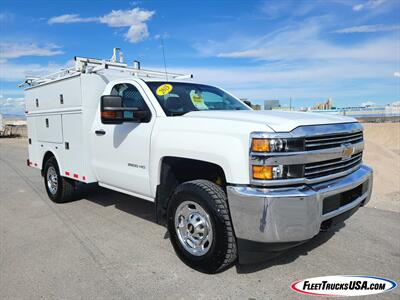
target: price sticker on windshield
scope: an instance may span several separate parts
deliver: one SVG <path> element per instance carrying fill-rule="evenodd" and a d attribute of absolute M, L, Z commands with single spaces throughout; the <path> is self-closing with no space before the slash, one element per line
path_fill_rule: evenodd
<path fill-rule="evenodd" d="M 160 86 L 159 86 L 156 91 L 156 94 L 159 96 L 163 96 L 169 94 L 172 90 L 173 88 L 171 84 L 164 84 Z"/>
<path fill-rule="evenodd" d="M 195 91 L 191 91 L 190 96 L 191 99 L 193 104 L 196 108 L 200 110 L 204 110 L 208 109 L 208 108 L 205 103 L 203 98 L 202 97 L 200 93 L 196 93 Z"/>
<path fill-rule="evenodd" d="M 196 95 L 192 95 L 192 99 L 193 103 L 197 105 L 201 105 L 204 104 L 204 101 L 200 96 Z"/>

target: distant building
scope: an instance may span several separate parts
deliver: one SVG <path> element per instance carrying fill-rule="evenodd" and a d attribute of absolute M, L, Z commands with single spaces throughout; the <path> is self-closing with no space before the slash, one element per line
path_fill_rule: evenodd
<path fill-rule="evenodd" d="M 313 109 L 322 110 L 329 110 L 333 108 L 333 101 L 331 97 L 329 97 L 327 101 L 323 103 L 319 103 L 317 102 L 313 107 Z"/>
<path fill-rule="evenodd" d="M 262 108 L 260 104 L 255 104 L 253 105 L 254 104 L 251 105 L 254 110 L 261 110 Z"/>
<path fill-rule="evenodd" d="M 265 100 L 264 103 L 264 108 L 265 110 L 269 110 L 276 109 L 281 107 L 280 102 L 279 100 Z"/>

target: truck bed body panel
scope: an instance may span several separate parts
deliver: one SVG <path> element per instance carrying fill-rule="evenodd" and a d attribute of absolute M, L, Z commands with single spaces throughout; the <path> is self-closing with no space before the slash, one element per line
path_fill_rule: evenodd
<path fill-rule="evenodd" d="M 26 106 L 27 112 L 36 112 L 46 110 L 67 108 L 78 107 L 82 105 L 80 76 L 74 76 L 69 78 L 63 79 L 47 84 L 41 85 L 36 87 L 28 88 L 25 95 Z"/>
<path fill-rule="evenodd" d="M 44 156 L 49 151 L 56 155 L 61 175 L 88 183 L 98 181 L 91 165 L 91 158 L 92 148 L 90 144 L 90 136 L 92 129 L 94 116 L 97 111 L 100 97 L 107 83 L 105 79 L 93 74 L 82 74 L 80 75 L 27 89 L 25 94 L 27 107 L 28 135 L 32 143 L 29 147 L 29 160 L 33 162 L 32 166 L 41 169 Z M 38 98 L 38 106 L 35 105 Z M 62 101 L 59 99 L 62 94 Z"/>

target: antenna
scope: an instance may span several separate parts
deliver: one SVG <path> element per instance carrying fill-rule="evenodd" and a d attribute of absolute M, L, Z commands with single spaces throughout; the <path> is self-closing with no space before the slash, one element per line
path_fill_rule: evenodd
<path fill-rule="evenodd" d="M 165 52 L 164 47 L 164 43 L 163 36 L 161 36 L 161 41 L 162 49 L 163 57 L 164 65 L 166 80 L 168 83 L 168 76 L 166 63 Z"/>

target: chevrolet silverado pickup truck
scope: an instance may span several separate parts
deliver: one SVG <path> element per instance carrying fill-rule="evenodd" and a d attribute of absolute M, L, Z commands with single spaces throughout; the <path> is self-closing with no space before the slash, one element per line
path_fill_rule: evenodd
<path fill-rule="evenodd" d="M 213 86 L 192 82 L 192 76 L 141 69 L 139 62 L 132 68 L 121 61 L 117 62 L 115 57 L 110 61 L 75 56 L 75 66 L 41 78 L 28 78 L 24 81 L 28 125 L 29 151 L 28 166 L 40 169 L 49 198 L 58 204 L 79 198 L 80 187 L 85 184 L 96 183 L 103 187 L 154 202 L 156 221 L 167 226 L 173 248 L 182 261 L 194 269 L 207 273 L 221 272 L 236 262 L 252 263 L 310 240 L 322 230 L 345 219 L 370 200 L 372 185 L 372 170 L 362 163 L 364 145 L 362 125 L 352 118 L 316 113 L 266 111 L 255 111 L 227 91 Z"/>

